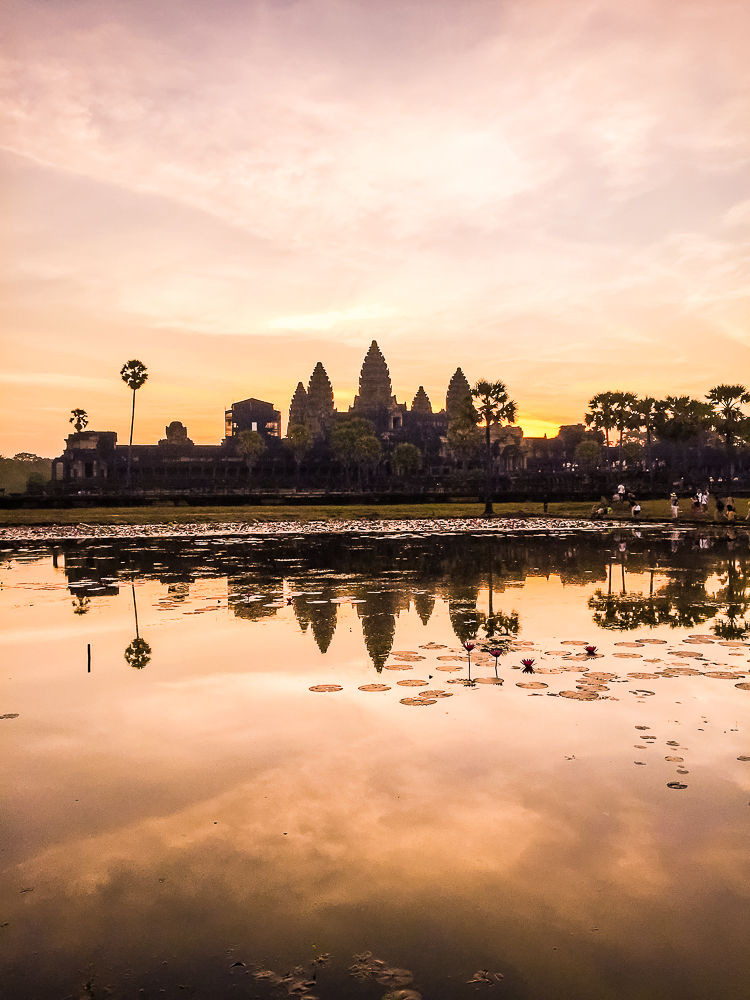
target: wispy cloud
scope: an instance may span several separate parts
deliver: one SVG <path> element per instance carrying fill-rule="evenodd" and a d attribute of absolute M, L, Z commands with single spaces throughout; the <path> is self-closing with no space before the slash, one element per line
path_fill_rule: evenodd
<path fill-rule="evenodd" d="M 554 420 L 552 397 L 527 375 L 535 360 L 578 354 L 604 380 L 610 363 L 635 388 L 667 368 L 678 347 L 708 379 L 725 380 L 726 351 L 705 355 L 706 339 L 736 347 L 747 289 L 750 66 L 747 59 L 748 4 L 702 0 L 544 0 L 403 2 L 224 0 L 207 13 L 200 0 L 131 1 L 118 6 L 78 0 L 75 6 L 35 3 L 11 5 L 0 63 L 0 112 L 4 116 L 9 223 L 4 236 L 12 320 L 3 326 L 13 369 L 20 370 L 15 344 L 19 334 L 49 356 L 64 341 L 81 371 L 93 356 L 113 366 L 120 356 L 122 330 L 150 352 L 234 386 L 244 340 L 252 344 L 250 395 L 290 394 L 299 375 L 276 367 L 280 334 L 307 371 L 322 354 L 335 382 L 351 384 L 359 362 L 348 349 L 377 335 L 401 384 L 425 385 L 438 398 L 456 364 L 503 378 L 539 419 Z M 558 405 L 581 410 L 590 392 L 559 387 Z M 427 348 L 439 343 L 443 373 Z"/>
<path fill-rule="evenodd" d="M 336 326 L 353 322 L 380 319 L 394 315 L 395 309 L 377 304 L 356 306 L 342 310 L 332 310 L 325 312 L 303 315 L 279 317 L 270 321 L 268 325 L 271 329 L 302 330 L 329 330 Z"/>

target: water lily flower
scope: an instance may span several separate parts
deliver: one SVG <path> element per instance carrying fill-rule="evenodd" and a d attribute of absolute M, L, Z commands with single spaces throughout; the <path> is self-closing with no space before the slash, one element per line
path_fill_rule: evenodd
<path fill-rule="evenodd" d="M 534 662 L 535 662 L 534 658 L 525 658 L 520 661 L 523 665 L 523 673 L 534 673 L 533 666 Z"/>
<path fill-rule="evenodd" d="M 496 678 L 497 676 L 497 669 L 498 659 L 500 655 L 504 652 L 500 649 L 494 649 L 489 651 L 491 656 L 493 656 L 495 661 L 495 666 Z"/>
<path fill-rule="evenodd" d="M 467 641 L 463 643 L 463 645 L 467 652 L 468 656 L 468 662 L 469 680 L 471 680 L 471 661 L 470 656 L 471 652 L 475 647 L 475 643 Z"/>
<path fill-rule="evenodd" d="M 592 655 L 596 654 L 597 650 L 597 647 L 592 645 L 586 645 L 585 647 L 585 651 L 587 655 Z"/>

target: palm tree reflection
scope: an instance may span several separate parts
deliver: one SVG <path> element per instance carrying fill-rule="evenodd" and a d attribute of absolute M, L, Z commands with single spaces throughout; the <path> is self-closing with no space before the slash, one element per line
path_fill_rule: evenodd
<path fill-rule="evenodd" d="M 150 644 L 144 639 L 140 638 L 139 632 L 136 597 L 134 585 L 131 584 L 135 624 L 136 636 L 125 650 L 124 657 L 127 663 L 134 669 L 142 669 L 150 662 L 152 650 Z"/>

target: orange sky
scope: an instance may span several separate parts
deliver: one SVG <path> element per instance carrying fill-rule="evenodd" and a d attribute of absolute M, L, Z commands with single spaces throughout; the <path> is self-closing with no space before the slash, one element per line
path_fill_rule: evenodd
<path fill-rule="evenodd" d="M 225 404 L 254 394 L 286 410 L 295 385 L 321 360 L 332 378 L 339 409 L 351 403 L 365 350 L 375 337 L 386 355 L 398 400 L 409 402 L 420 383 L 441 407 L 449 378 L 459 364 L 470 379 L 503 379 L 518 403 L 525 433 L 555 433 L 558 424 L 579 421 L 593 392 L 605 389 L 702 394 L 718 382 L 748 381 L 749 165 L 750 7 L 741 0 L 460 0 L 219 0 L 208 5 L 197 0 L 77 0 L 76 4 L 7 0 L 2 45 L 2 280 L 0 453 L 60 454 L 71 408 L 85 407 L 94 428 L 129 432 L 129 397 L 118 370 L 132 356 L 147 364 L 151 378 L 139 395 L 135 440 L 153 443 L 169 420 L 181 419 L 196 443 L 219 441 Z"/>

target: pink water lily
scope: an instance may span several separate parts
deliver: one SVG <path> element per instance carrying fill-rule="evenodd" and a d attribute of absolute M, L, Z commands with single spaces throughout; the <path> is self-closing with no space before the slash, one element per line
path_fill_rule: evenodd
<path fill-rule="evenodd" d="M 493 656 L 495 661 L 495 666 L 496 678 L 497 676 L 497 669 L 498 659 L 500 655 L 504 652 L 500 649 L 494 649 L 489 651 L 491 656 Z"/>
<path fill-rule="evenodd" d="M 597 650 L 597 647 L 592 645 L 588 645 L 586 646 L 585 647 L 585 651 L 587 655 L 592 655 L 596 654 Z"/>
<path fill-rule="evenodd" d="M 467 652 L 468 656 L 468 663 L 469 681 L 471 681 L 471 661 L 470 656 L 471 652 L 475 647 L 475 643 L 467 641 L 463 643 L 463 645 Z"/>
<path fill-rule="evenodd" d="M 525 658 L 521 660 L 523 667 L 523 673 L 534 673 L 533 666 L 534 662 L 535 662 L 534 658 Z"/>

